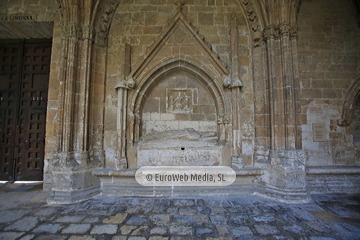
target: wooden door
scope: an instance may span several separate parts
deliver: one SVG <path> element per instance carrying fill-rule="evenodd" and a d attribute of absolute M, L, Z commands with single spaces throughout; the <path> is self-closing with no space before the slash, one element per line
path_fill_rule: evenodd
<path fill-rule="evenodd" d="M 0 109 L 0 149 L 1 153 L 0 160 L 0 179 L 13 181 L 18 180 L 42 180 L 43 173 L 46 113 L 47 103 L 48 83 L 50 67 L 51 47 L 51 40 L 20 40 L 22 41 L 0 42 L 0 96 L 1 100 Z"/>

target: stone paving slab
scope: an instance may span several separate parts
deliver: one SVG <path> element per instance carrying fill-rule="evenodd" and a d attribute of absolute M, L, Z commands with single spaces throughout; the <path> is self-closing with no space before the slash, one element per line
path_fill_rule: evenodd
<path fill-rule="evenodd" d="M 24 203 L 15 207 L 11 206 L 0 210 L 0 239 L 11 240 L 49 239 L 82 240 L 99 240 L 146 239 L 157 240 L 194 239 L 217 240 L 260 239 L 288 239 L 337 240 L 360 239 L 360 197 L 351 195 L 314 195 L 312 203 L 300 205 L 284 204 L 254 195 L 239 195 L 235 196 L 218 196 L 198 198 L 158 198 L 100 197 L 68 205 L 48 205 L 43 202 L 34 204 L 34 202 Z"/>

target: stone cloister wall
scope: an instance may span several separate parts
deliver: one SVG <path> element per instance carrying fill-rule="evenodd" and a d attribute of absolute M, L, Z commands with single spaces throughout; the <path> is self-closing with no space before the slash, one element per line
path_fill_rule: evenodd
<path fill-rule="evenodd" d="M 349 88 L 360 75 L 360 32 L 356 19 L 356 8 L 352 1 L 319 1 L 302 2 L 298 17 L 299 33 L 299 64 L 301 91 L 303 148 L 308 154 L 308 166 L 327 166 L 331 165 L 346 166 L 360 166 L 360 158 L 356 154 L 353 143 L 352 134 L 346 126 L 339 126 L 337 122 L 340 118 L 345 97 Z M 313 142 L 312 131 L 312 123 L 326 123 L 326 142 Z"/>
<path fill-rule="evenodd" d="M 99 194 L 102 186 L 98 177 L 93 175 L 94 169 L 108 169 L 108 175 L 127 167 L 137 167 L 131 161 L 133 155 L 124 156 L 128 138 L 134 136 L 137 114 L 135 107 L 143 104 L 142 131 L 146 133 L 153 126 L 152 119 L 196 120 L 218 124 L 220 115 L 227 135 L 240 137 L 224 137 L 228 144 L 225 149 L 230 149 L 227 164 L 238 170 L 239 176 L 249 169 L 260 169 L 263 173 L 256 175 L 256 188 L 262 193 L 288 201 L 307 201 L 309 190 L 313 192 L 341 192 L 347 189 L 351 192 L 359 192 L 359 148 L 355 148 L 353 140 L 354 123 L 345 124 L 341 121 L 344 103 L 350 87 L 355 86 L 360 76 L 360 31 L 356 19 L 357 10 L 351 0 L 302 0 L 186 0 L 183 6 L 179 0 L 175 5 L 173 0 L 60 0 L 54 1 L 30 0 L 26 1 L 0 1 L 0 14 L 10 14 L 37 13 L 39 22 L 53 22 L 53 44 L 47 117 L 44 180 L 44 188 L 50 191 L 49 202 L 71 202 Z M 137 103 L 138 98 L 143 99 L 141 87 L 154 72 L 161 61 L 171 61 L 172 56 L 178 58 L 170 64 L 188 64 L 197 59 L 212 78 L 192 87 L 192 97 L 202 92 L 204 104 L 201 113 L 175 115 L 161 109 L 161 95 L 166 93 L 149 91 L 145 102 Z M 188 25 L 192 42 L 200 47 L 197 51 L 183 43 L 159 47 L 171 33 L 166 33 L 180 9 L 183 14 L 180 18 L 185 29 Z M 313 142 L 312 123 L 325 123 L 326 142 Z M 218 109 L 209 107 L 213 102 L 219 105 L 220 99 L 221 95 L 225 106 L 230 106 L 227 113 L 235 113 L 236 118 L 229 118 Z M 118 128 L 123 122 L 118 118 L 128 111 L 130 123 L 123 128 Z M 160 101 L 159 115 L 154 111 L 152 102 Z M 216 82 L 216 87 L 206 89 L 206 83 Z M 198 78 L 188 73 L 183 73 L 185 79 Z M 129 79 L 135 81 L 133 86 L 122 84 Z M 118 106 L 125 97 L 130 105 Z M 242 86 L 233 87 L 236 79 L 241 80 Z M 200 67 L 193 63 L 189 71 Z M 183 87 L 174 85 L 177 92 Z"/>

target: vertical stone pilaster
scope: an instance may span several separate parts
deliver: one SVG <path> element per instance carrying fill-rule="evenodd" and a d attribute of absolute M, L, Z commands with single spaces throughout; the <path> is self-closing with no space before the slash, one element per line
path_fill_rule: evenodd
<path fill-rule="evenodd" d="M 63 77 L 64 87 L 64 93 L 62 101 L 63 105 L 62 126 L 62 132 L 61 147 L 60 152 L 68 152 L 73 151 L 73 143 L 74 121 L 75 107 L 74 103 L 75 97 L 75 82 L 77 70 L 76 68 L 78 44 L 77 40 L 78 28 L 77 23 L 73 22 L 69 24 L 68 35 L 64 41 L 65 48 L 64 57 L 66 60 L 62 63 L 66 65 L 63 68 L 65 73 Z"/>
<path fill-rule="evenodd" d="M 290 24 L 286 23 L 278 25 L 272 25 L 265 27 L 263 37 L 266 42 L 268 68 L 270 123 L 271 134 L 270 155 L 270 165 L 268 165 L 266 174 L 263 178 L 266 184 L 267 194 L 276 198 L 282 198 L 288 202 L 297 202 L 308 201 L 309 198 L 307 190 L 305 167 L 306 158 L 301 148 L 301 138 L 299 134 L 300 123 L 299 118 L 299 87 L 297 67 L 297 63 L 296 38 L 294 37 L 293 28 Z"/>
<path fill-rule="evenodd" d="M 79 14 L 79 7 L 70 4 L 66 6 L 73 10 L 65 13 L 68 18 L 63 20 L 63 59 L 61 69 L 65 72 L 61 76 L 60 83 L 61 81 L 63 86 L 60 90 L 59 102 L 61 106 L 60 117 L 60 128 L 58 141 L 59 147 L 50 168 L 52 172 L 52 184 L 49 197 L 47 202 L 54 203 L 69 203 L 98 194 L 99 190 L 99 180 L 90 173 L 97 164 L 90 163 L 89 150 L 89 120 L 91 104 L 90 105 L 91 73 L 91 64 L 93 49 L 93 28 L 88 23 L 82 22 L 85 19 L 79 19 L 77 15 Z M 68 19 L 74 19 L 68 22 Z"/>
<path fill-rule="evenodd" d="M 291 50 L 292 46 L 290 40 L 290 31 L 291 27 L 290 24 L 281 24 L 280 27 L 280 40 L 282 52 L 283 75 L 284 87 L 284 94 L 285 98 L 284 107 L 285 122 L 286 126 L 285 131 L 285 139 L 286 137 L 285 145 L 285 149 L 290 150 L 295 150 L 296 134 L 296 109 L 295 105 L 296 103 L 295 92 L 293 63 Z"/>
<path fill-rule="evenodd" d="M 240 125 L 241 121 L 241 95 L 240 88 L 243 84 L 240 78 L 239 65 L 238 37 L 238 27 L 236 15 L 234 12 L 231 17 L 230 29 L 231 49 L 231 57 L 230 55 L 231 63 L 231 82 L 228 88 L 231 88 L 232 110 L 232 167 L 236 169 L 241 169 L 244 165 L 244 160 L 242 156 L 242 134 Z"/>

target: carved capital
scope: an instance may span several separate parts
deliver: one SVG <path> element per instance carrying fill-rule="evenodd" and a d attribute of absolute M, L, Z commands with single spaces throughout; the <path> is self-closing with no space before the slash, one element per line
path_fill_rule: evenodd
<path fill-rule="evenodd" d="M 118 81 L 120 82 L 115 86 L 115 89 L 123 88 L 128 89 L 134 89 L 135 87 L 135 80 L 131 77 L 126 77 L 121 79 L 123 80 Z"/>
<path fill-rule="evenodd" d="M 279 27 L 281 37 L 286 36 L 290 36 L 291 30 L 292 28 L 290 24 L 281 24 Z"/>
<path fill-rule="evenodd" d="M 223 85 L 225 88 L 229 88 L 229 89 L 237 87 L 243 87 L 243 84 L 241 80 L 239 79 L 232 80 L 230 77 L 226 77 L 224 80 Z"/>
<path fill-rule="evenodd" d="M 263 32 L 263 36 L 264 40 L 277 39 L 279 36 L 279 29 L 275 27 L 277 26 L 271 25 L 265 28 Z"/>
<path fill-rule="evenodd" d="M 290 38 L 293 39 L 298 39 L 298 27 L 296 26 L 292 26 L 290 29 Z"/>
<path fill-rule="evenodd" d="M 218 116 L 218 123 L 221 124 L 228 124 L 230 123 L 230 119 L 228 114 L 222 113 Z"/>
<path fill-rule="evenodd" d="M 62 27 L 62 33 L 65 38 L 72 38 L 70 37 L 78 38 L 79 36 L 80 29 L 79 25 L 75 22 L 71 22 Z"/>
<path fill-rule="evenodd" d="M 338 120 L 337 121 L 337 125 L 345 127 L 343 126 L 349 126 L 351 123 L 352 122 L 348 120 L 350 119 L 340 119 Z"/>
<path fill-rule="evenodd" d="M 254 38 L 253 43 L 254 47 L 258 47 L 262 45 L 263 43 L 263 38 L 261 37 L 257 38 Z"/>
<path fill-rule="evenodd" d="M 223 82 L 223 86 L 226 88 L 231 88 L 231 84 L 232 82 L 230 77 L 228 76 L 226 77 L 225 78 Z"/>

